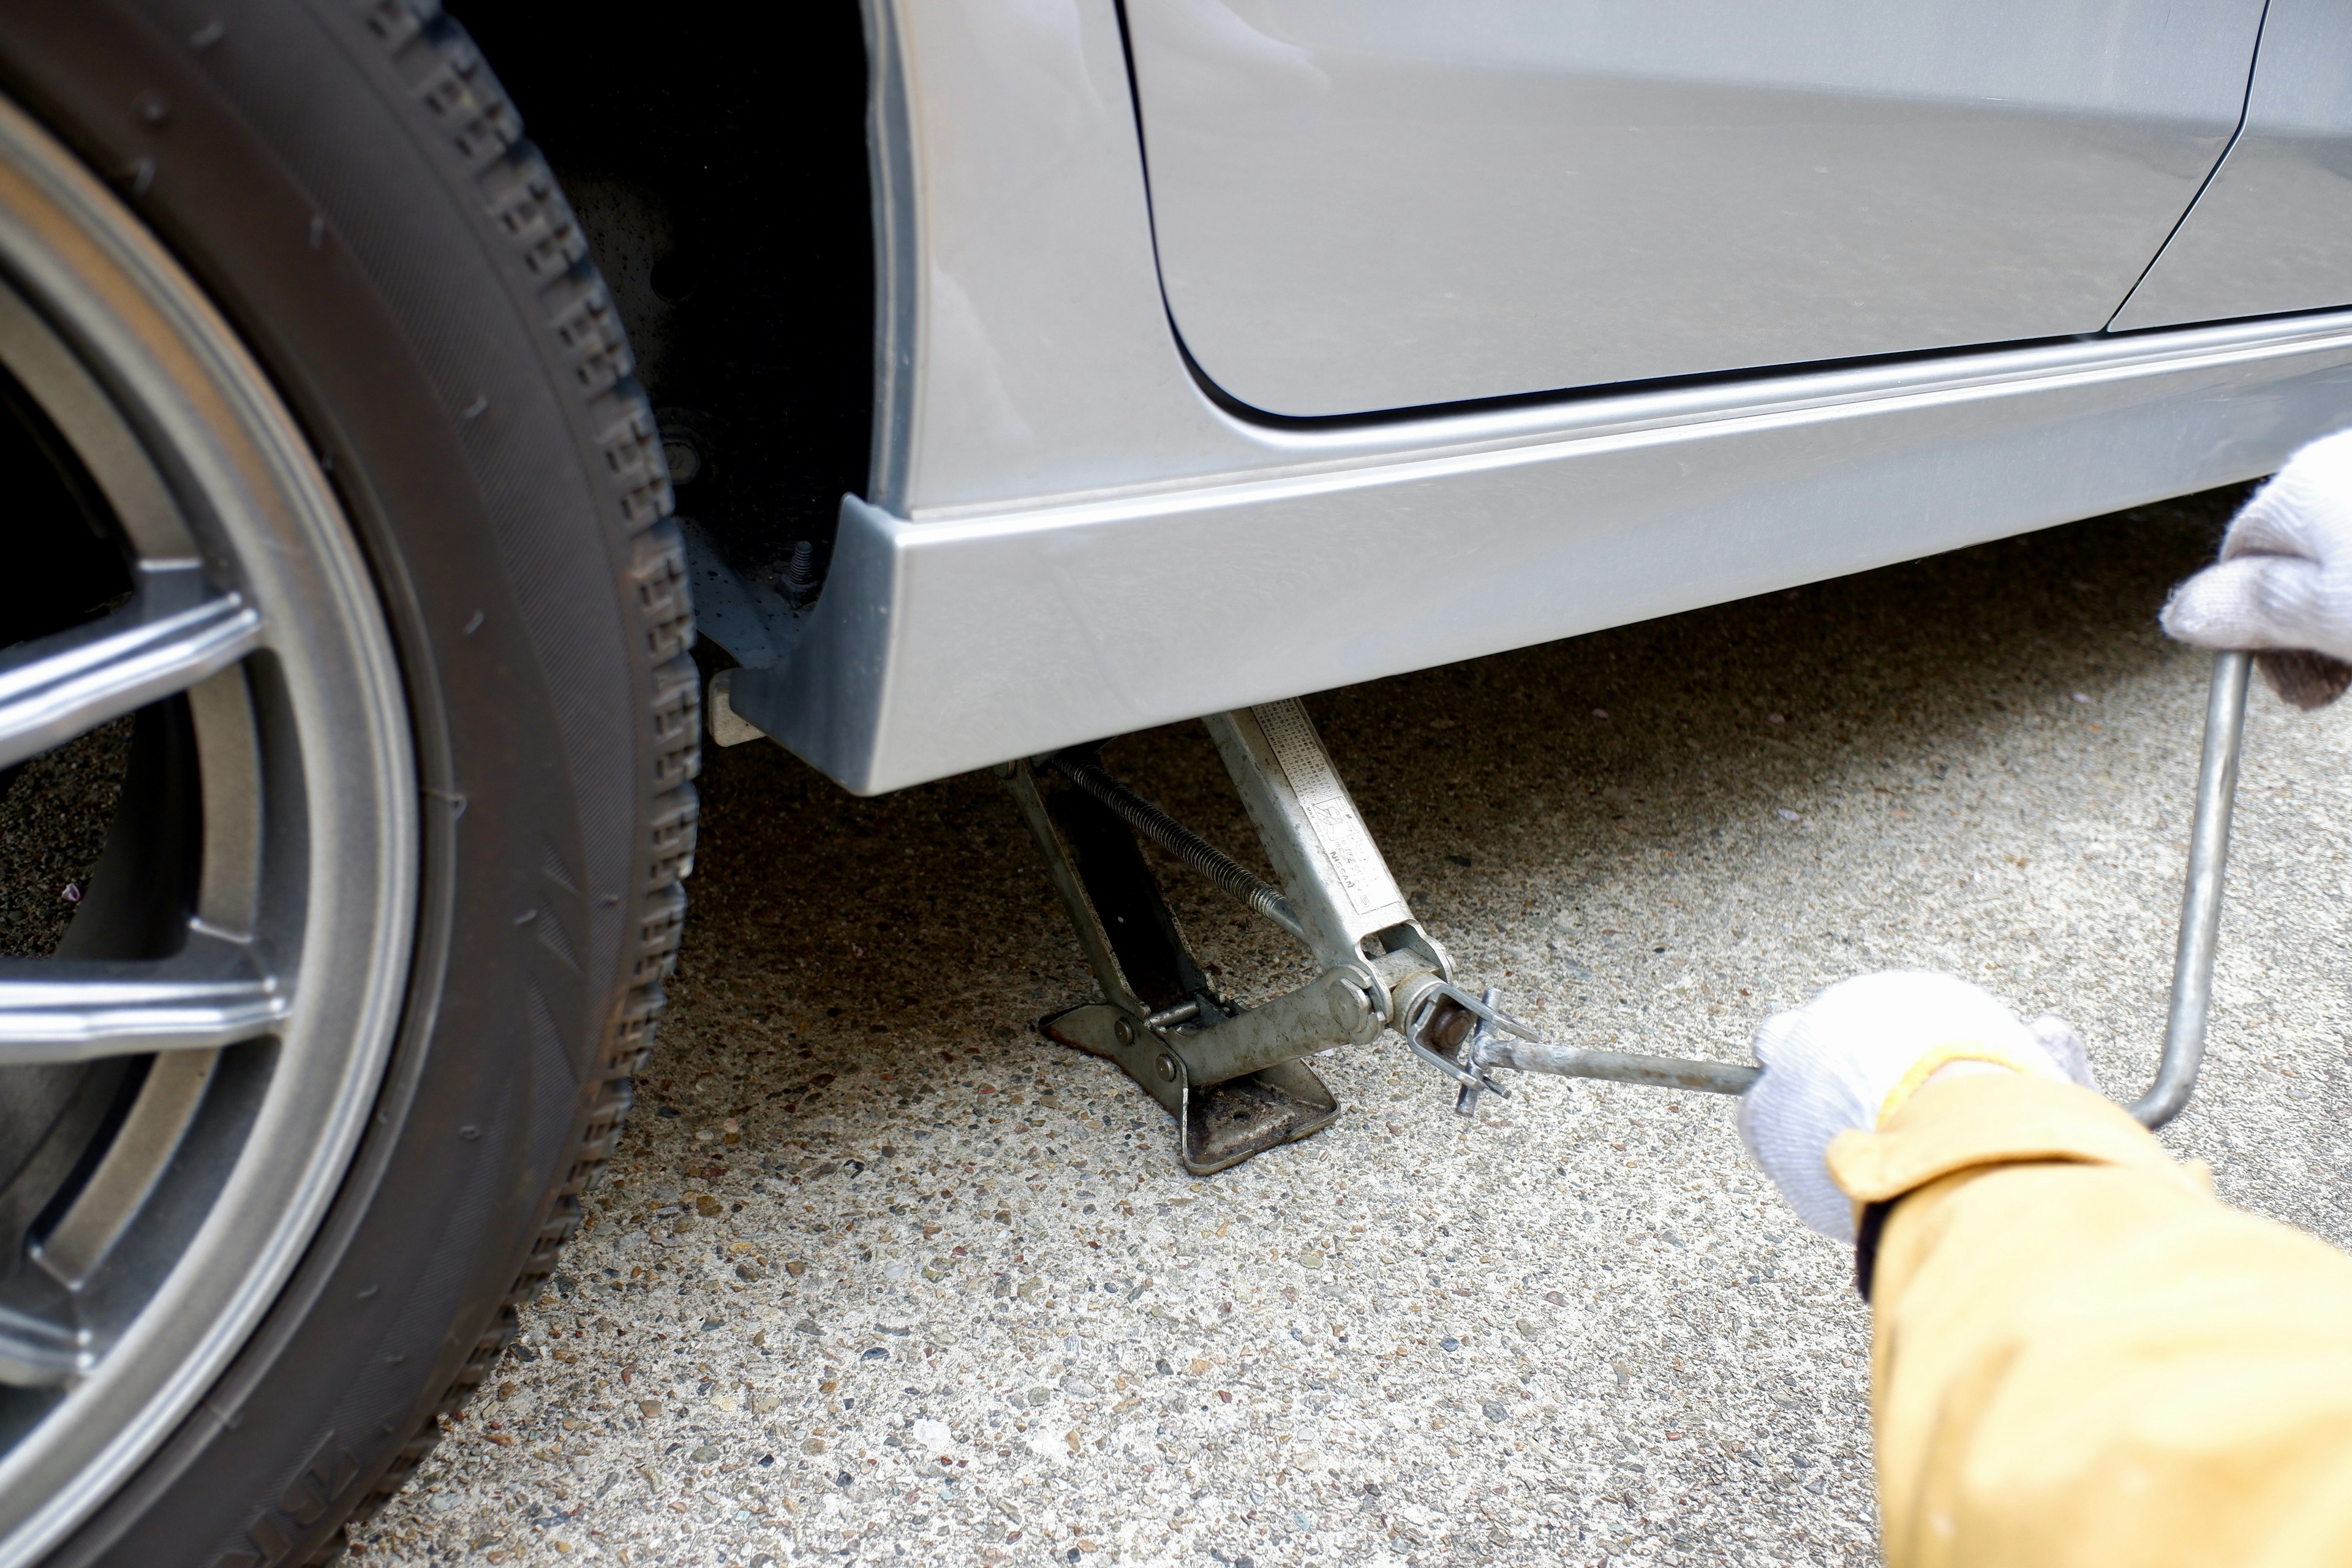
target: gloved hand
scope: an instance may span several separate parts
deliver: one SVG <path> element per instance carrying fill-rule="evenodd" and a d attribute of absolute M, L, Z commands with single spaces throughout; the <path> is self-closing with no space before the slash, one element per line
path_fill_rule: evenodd
<path fill-rule="evenodd" d="M 2307 710 L 2334 700 L 2352 681 L 2352 430 L 2316 440 L 2299 450 L 2231 521 L 2218 562 L 2178 585 L 2161 614 L 2165 631 L 2184 641 L 2213 648 L 2261 650 L 2256 664 L 2281 698 Z"/>
<path fill-rule="evenodd" d="M 1824 1158 L 1832 1140 L 1848 1130 L 1873 1130 L 1936 1071 L 1953 1063 L 1982 1064 L 1982 1071 L 2012 1070 L 2092 1086 L 2083 1041 L 2065 1023 L 2049 1015 L 2025 1025 L 1999 1000 L 1972 984 L 1938 973 L 1897 971 L 1864 975 L 1829 987 L 1801 1008 L 1772 1015 L 1759 1027 L 1751 1048 L 1764 1072 L 1743 1096 L 1738 1121 L 1746 1147 L 1808 1226 L 1834 1239 L 1851 1242 L 1855 1235 L 1852 1204 L 1831 1178 Z"/>

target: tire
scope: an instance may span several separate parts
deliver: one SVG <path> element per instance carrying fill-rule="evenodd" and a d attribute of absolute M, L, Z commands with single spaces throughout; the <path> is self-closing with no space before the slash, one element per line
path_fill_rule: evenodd
<path fill-rule="evenodd" d="M 552 1266 L 619 1131 L 675 956 L 693 846 L 699 716 L 690 607 L 660 443 L 622 330 L 562 195 L 467 37 L 429 0 L 16 0 L 0 10 L 0 92 L 79 163 L 161 259 L 224 325 L 307 450 L 286 456 L 294 491 L 316 478 L 320 529 L 345 531 L 366 603 L 343 613 L 363 686 L 366 626 L 380 621 L 391 682 L 377 749 L 414 793 L 387 792 L 376 842 L 402 843 L 374 907 L 398 914 L 372 966 L 304 981 L 287 1005 L 340 1008 L 373 985 L 388 994 L 382 1053 L 336 1056 L 359 1097 L 348 1143 L 245 1325 L 197 1381 L 123 1406 L 103 1452 L 66 1489 L 21 1494 L 37 1438 L 78 1408 L 67 1394 L 26 1430 L 0 1426 L 0 1563 L 265 1566 L 323 1562 L 341 1551 L 343 1523 L 395 1491 L 480 1383 Z M 332 764 L 346 742 L 301 713 L 313 649 L 296 640 L 243 663 L 265 742 L 299 738 L 305 767 Z M 123 810 L 143 801 L 139 778 L 186 755 L 189 696 L 141 711 Z M 326 898 L 314 865 L 306 920 L 365 923 Z M 340 805 L 308 778 L 311 834 Z M 101 342 L 58 327 L 108 378 Z M 282 639 L 308 609 L 269 623 Z M 291 1072 L 284 1053 L 253 1072 Z"/>

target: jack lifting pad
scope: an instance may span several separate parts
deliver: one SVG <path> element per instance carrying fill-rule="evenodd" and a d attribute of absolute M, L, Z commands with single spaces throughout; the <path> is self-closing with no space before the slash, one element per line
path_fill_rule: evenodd
<path fill-rule="evenodd" d="M 1323 1081 L 1300 1060 L 1288 1060 L 1239 1079 L 1202 1088 L 1192 1086 L 1179 1058 L 1117 1006 L 1097 1003 L 1041 1019 L 1039 1029 L 1048 1039 L 1113 1061 L 1178 1118 L 1181 1130 L 1181 1159 L 1187 1172 L 1198 1177 L 1226 1169 L 1268 1149 L 1308 1137 L 1334 1122 L 1340 1106 Z"/>

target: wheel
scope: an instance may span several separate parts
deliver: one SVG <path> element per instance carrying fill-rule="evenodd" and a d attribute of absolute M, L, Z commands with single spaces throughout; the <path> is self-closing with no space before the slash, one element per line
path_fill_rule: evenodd
<path fill-rule="evenodd" d="M 18 0 L 0 11 L 0 440 L 14 510 L 0 625 L 0 823 L 12 836 L 0 902 L 0 1564 L 281 1564 L 331 1557 L 344 1520 L 396 1489 L 480 1379 L 552 1262 L 619 1129 L 677 944 L 692 843 L 698 718 L 690 615 L 658 439 L 620 328 L 562 197 L 467 38 L 427 0 Z"/>

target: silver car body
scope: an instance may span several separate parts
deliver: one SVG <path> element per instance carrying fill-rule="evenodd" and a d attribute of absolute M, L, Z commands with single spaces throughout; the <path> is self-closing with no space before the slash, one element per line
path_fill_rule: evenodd
<path fill-rule="evenodd" d="M 732 679 L 733 709 L 855 792 L 875 793 L 1082 741 L 1506 649 L 1859 570 L 2265 473 L 2302 441 L 2351 421 L 2352 26 L 2327 0 L 2146 0 L 1897 8 L 1793 0 L 1760 32 L 1730 0 L 1662 6 L 1135 0 L 1125 21 L 1112 0 L 869 0 L 878 308 L 876 450 L 866 493 L 846 499 L 824 595 Z M 703 607 L 722 645 L 732 605 Z"/>

